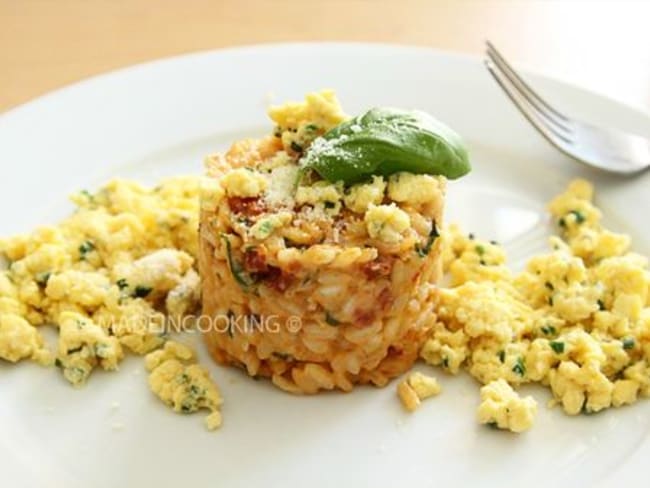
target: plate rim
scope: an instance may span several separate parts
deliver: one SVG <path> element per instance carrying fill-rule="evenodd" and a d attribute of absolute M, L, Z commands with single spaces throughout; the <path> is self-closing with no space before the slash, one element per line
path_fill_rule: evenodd
<path fill-rule="evenodd" d="M 182 59 L 186 60 L 220 54 L 234 54 L 244 53 L 260 50 L 273 50 L 322 47 L 329 48 L 341 48 L 352 47 L 377 50 L 388 49 L 404 51 L 417 51 L 423 53 L 430 53 L 479 63 L 484 59 L 481 55 L 423 45 L 365 41 L 302 41 L 298 42 L 279 42 L 255 43 L 202 49 L 150 59 L 114 68 L 87 76 L 45 92 L 0 112 L 0 122 L 6 122 L 5 118 L 12 118 L 15 113 L 27 110 L 54 97 L 98 82 L 107 81 L 113 78 L 122 76 L 130 72 L 146 69 L 161 64 L 173 63 Z M 622 107 L 650 121 L 650 109 L 644 109 L 616 99 L 612 96 L 586 88 L 576 83 L 545 74 L 540 69 L 531 69 L 527 67 L 521 71 L 524 75 L 554 83 L 561 84 L 572 89 L 584 92 L 588 95 Z"/>
<path fill-rule="evenodd" d="M 136 71 L 149 69 L 153 66 L 176 62 L 182 59 L 200 58 L 227 53 L 238 54 L 236 53 L 293 48 L 313 48 L 318 47 L 329 48 L 333 47 L 344 48 L 353 46 L 365 49 L 374 49 L 379 50 L 390 49 L 394 52 L 417 52 L 434 54 L 443 57 L 469 60 L 473 62 L 480 62 L 480 56 L 471 54 L 442 50 L 425 46 L 418 46 L 384 43 L 352 42 L 322 42 L 314 41 L 299 43 L 268 43 L 203 50 L 155 59 L 96 74 L 50 91 L 0 114 L 0 123 L 10 124 L 14 114 L 21 114 L 30 110 L 38 110 L 39 105 L 52 98 L 75 91 L 76 89 L 129 75 Z M 631 114 L 645 118 L 650 122 L 650 114 L 609 97 L 564 81 L 526 71 L 534 76 L 583 92 L 589 96 L 606 101 L 627 111 Z M 643 452 L 636 451 L 635 459 L 628 459 L 619 465 L 619 470 L 625 466 L 629 467 L 633 460 L 641 462 L 638 458 Z"/>

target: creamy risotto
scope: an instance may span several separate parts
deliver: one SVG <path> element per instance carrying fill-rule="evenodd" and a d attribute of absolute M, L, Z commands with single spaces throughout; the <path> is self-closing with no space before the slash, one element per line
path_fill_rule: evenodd
<path fill-rule="evenodd" d="M 215 328 L 206 335 L 210 352 L 218 362 L 243 367 L 251 376 L 268 376 L 276 386 L 293 393 L 310 393 L 337 388 L 348 392 L 356 382 L 384 386 L 389 379 L 407 370 L 416 359 L 425 334 L 434 325 L 433 292 L 441 270 L 439 229 L 442 224 L 445 177 L 399 171 L 389 175 L 373 174 L 355 184 L 346 184 L 343 180 L 329 181 L 314 172 L 303 173 L 302 156 L 347 118 L 331 91 L 309 95 L 304 102 L 271 109 L 270 114 L 277 127 L 273 136 L 235 143 L 227 153 L 209 158 L 207 166 L 212 182 L 211 191 L 206 190 L 201 207 L 200 266 L 203 282 L 203 313 L 209 317 L 256 317 L 263 326 L 246 330 Z M 270 331 L 266 319 L 274 316 L 277 326 Z"/>

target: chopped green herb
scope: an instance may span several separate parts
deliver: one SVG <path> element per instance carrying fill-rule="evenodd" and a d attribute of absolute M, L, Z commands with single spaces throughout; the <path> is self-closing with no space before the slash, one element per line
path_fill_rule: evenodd
<path fill-rule="evenodd" d="M 264 220 L 260 222 L 259 226 L 256 230 L 255 236 L 256 235 L 259 237 L 265 238 L 267 237 L 273 232 L 274 228 L 273 222 L 270 220 Z"/>
<path fill-rule="evenodd" d="M 550 340 L 549 345 L 553 351 L 557 354 L 562 354 L 564 351 L 565 347 L 565 343 L 560 341 L 551 341 Z"/>
<path fill-rule="evenodd" d="M 449 361 L 447 357 L 444 357 L 442 360 L 442 365 L 444 368 L 448 368 L 449 366 Z"/>
<path fill-rule="evenodd" d="M 552 335 L 556 334 L 556 330 L 554 326 L 548 325 L 547 326 L 543 326 L 541 327 L 541 331 L 546 335 Z"/>
<path fill-rule="evenodd" d="M 94 201 L 94 197 L 89 191 L 84 189 L 80 191 L 80 194 L 84 196 L 90 201 Z"/>
<path fill-rule="evenodd" d="M 148 296 L 153 290 L 153 288 L 145 286 L 137 285 L 133 293 L 133 297 L 138 298 L 144 298 Z"/>
<path fill-rule="evenodd" d="M 596 412 L 587 406 L 588 399 L 586 397 L 583 404 L 583 405 L 581 409 L 581 414 L 586 415 L 592 415 L 598 412 Z"/>
<path fill-rule="evenodd" d="M 504 350 L 502 350 L 498 352 L 498 357 L 501 363 L 504 363 L 505 361 L 505 355 L 506 355 Z"/>
<path fill-rule="evenodd" d="M 36 276 L 36 281 L 38 285 L 42 286 L 46 286 L 50 278 L 52 273 L 50 272 L 43 272 L 45 273 L 41 273 Z"/>
<path fill-rule="evenodd" d="M 492 429 L 498 429 L 498 425 L 496 421 L 492 421 L 485 424 L 485 425 Z"/>
<path fill-rule="evenodd" d="M 512 368 L 512 371 L 522 377 L 526 374 L 526 367 L 522 357 L 518 357 L 515 364 Z"/>
<path fill-rule="evenodd" d="M 58 358 L 56 358 L 54 363 L 55 365 L 55 367 L 62 368 L 64 367 L 64 365 L 62 361 Z"/>
<path fill-rule="evenodd" d="M 85 259 L 86 255 L 94 250 L 95 250 L 95 245 L 89 240 L 87 240 L 80 245 L 78 249 L 80 255 L 80 259 Z"/>
<path fill-rule="evenodd" d="M 471 233 L 468 234 L 468 239 L 470 240 L 474 240 L 475 238 L 475 234 Z"/>
<path fill-rule="evenodd" d="M 602 299 L 598 299 L 597 302 L 600 311 L 606 310 L 605 309 L 605 304 L 603 300 Z"/>
<path fill-rule="evenodd" d="M 128 288 L 128 283 L 126 279 L 125 278 L 121 278 L 116 281 L 116 284 L 120 290 L 125 290 L 123 289 Z"/>
<path fill-rule="evenodd" d="M 567 222 L 566 217 L 570 215 L 573 215 L 575 219 L 576 224 L 581 224 L 585 222 L 586 218 L 583 213 L 578 210 L 571 210 L 563 217 L 558 220 L 558 225 L 562 228 L 566 228 L 567 226 Z"/>
<path fill-rule="evenodd" d="M 551 307 L 552 306 L 554 305 L 554 301 L 553 296 L 549 296 L 551 297 L 548 297 L 548 303 Z"/>
<path fill-rule="evenodd" d="M 326 311 L 325 314 L 325 319 L 326 323 L 332 326 L 336 326 L 340 325 L 340 321 L 339 321 L 334 317 L 331 315 L 329 311 Z"/>
<path fill-rule="evenodd" d="M 331 209 L 335 207 L 337 203 L 329 201 L 325 201 L 324 203 L 324 207 L 327 209 Z"/>
<path fill-rule="evenodd" d="M 475 248 L 476 251 L 479 256 L 481 256 L 485 254 L 485 247 L 481 245 L 477 245 Z"/>
<path fill-rule="evenodd" d="M 318 130 L 318 126 L 314 124 L 309 124 L 305 126 L 305 130 L 310 131 L 316 131 Z"/>
<path fill-rule="evenodd" d="M 298 153 L 302 153 L 303 151 L 303 147 L 294 141 L 292 141 L 290 145 L 291 149 L 295 152 Z"/>
<path fill-rule="evenodd" d="M 585 222 L 587 220 L 586 219 L 583 213 L 577 210 L 573 210 L 568 213 L 575 216 L 575 219 L 577 224 L 581 224 Z"/>
<path fill-rule="evenodd" d="M 429 253 L 435 241 L 439 237 L 439 233 L 435 220 L 432 223 L 432 228 L 430 232 L 427 240 L 424 247 L 421 248 L 418 243 L 414 246 L 417 253 L 420 257 L 426 257 Z"/>
<path fill-rule="evenodd" d="M 545 287 L 551 291 L 555 290 L 554 289 L 554 287 L 552 283 L 547 281 L 546 283 L 545 281 Z"/>
<path fill-rule="evenodd" d="M 634 338 L 626 338 L 622 340 L 623 349 L 628 350 L 633 349 L 635 346 L 635 342 Z"/>
<path fill-rule="evenodd" d="M 246 291 L 253 285 L 255 284 L 255 280 L 246 272 L 241 264 L 233 259 L 231 243 L 228 237 L 224 234 L 221 234 L 226 246 L 226 251 L 228 264 L 233 277 L 240 287 Z"/>

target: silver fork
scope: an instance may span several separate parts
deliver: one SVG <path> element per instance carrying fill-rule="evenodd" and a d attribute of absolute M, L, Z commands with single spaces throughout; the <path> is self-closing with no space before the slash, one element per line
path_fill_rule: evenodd
<path fill-rule="evenodd" d="M 491 43 L 486 40 L 486 54 L 485 65 L 491 74 L 518 109 L 539 132 L 552 144 L 562 152 L 582 163 L 610 172 L 628 174 L 639 172 L 650 167 L 650 140 L 640 136 L 613 129 L 607 129 L 588 124 L 565 115 L 546 102 L 522 79 Z"/>

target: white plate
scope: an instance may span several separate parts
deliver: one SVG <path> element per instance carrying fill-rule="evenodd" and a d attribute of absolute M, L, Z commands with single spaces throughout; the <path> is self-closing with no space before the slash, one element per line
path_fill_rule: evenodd
<path fill-rule="evenodd" d="M 375 486 L 592 486 L 597 480 L 608 485 L 645 476 L 644 460 L 650 455 L 648 402 L 587 417 L 568 418 L 558 409 L 543 408 L 550 394 L 541 388 L 529 388 L 542 404 L 534 430 L 520 436 L 492 431 L 474 423 L 479 386 L 464 374 L 452 378 L 436 370 L 445 391 L 439 398 L 426 402 L 415 415 L 404 414 L 395 396 L 394 383 L 385 389 L 359 388 L 352 393 L 294 397 L 211 362 L 202 351 L 202 358 L 222 388 L 225 399 L 223 429 L 211 434 L 204 430 L 201 416 L 173 415 L 148 391 L 141 358 L 129 358 L 118 373 L 93 373 L 86 388 L 75 392 L 54 369 L 42 369 L 32 365 L 0 366 L 0 472 L 3 486 L 115 487 L 120 486 Z M 597 182 L 597 198 L 613 228 L 632 232 L 636 249 L 647 254 L 650 247 L 647 213 L 650 202 L 650 173 L 632 180 L 598 174 L 571 161 L 549 147 L 509 104 L 477 59 L 417 48 L 353 44 L 309 44 L 252 47 L 203 53 L 145 64 L 75 84 L 0 116 L 0 161 L 2 165 L 0 234 L 7 235 L 59 218 L 71 210 L 65 195 L 79 188 L 93 188 L 115 175 L 152 182 L 165 175 L 201 171 L 203 154 L 226 148 L 231 141 L 271 130 L 264 111 L 272 92 L 274 102 L 301 98 L 304 93 L 324 87 L 336 88 L 349 114 L 376 104 L 428 110 L 460 132 L 471 147 L 474 173 L 450 186 L 449 218 L 484 236 L 506 242 L 517 266 L 529 254 L 544 249 L 547 229 L 543 204 L 577 174 Z M 532 77 L 540 91 L 572 114 L 650 136 L 649 117 L 574 87 L 539 77 Z"/>

